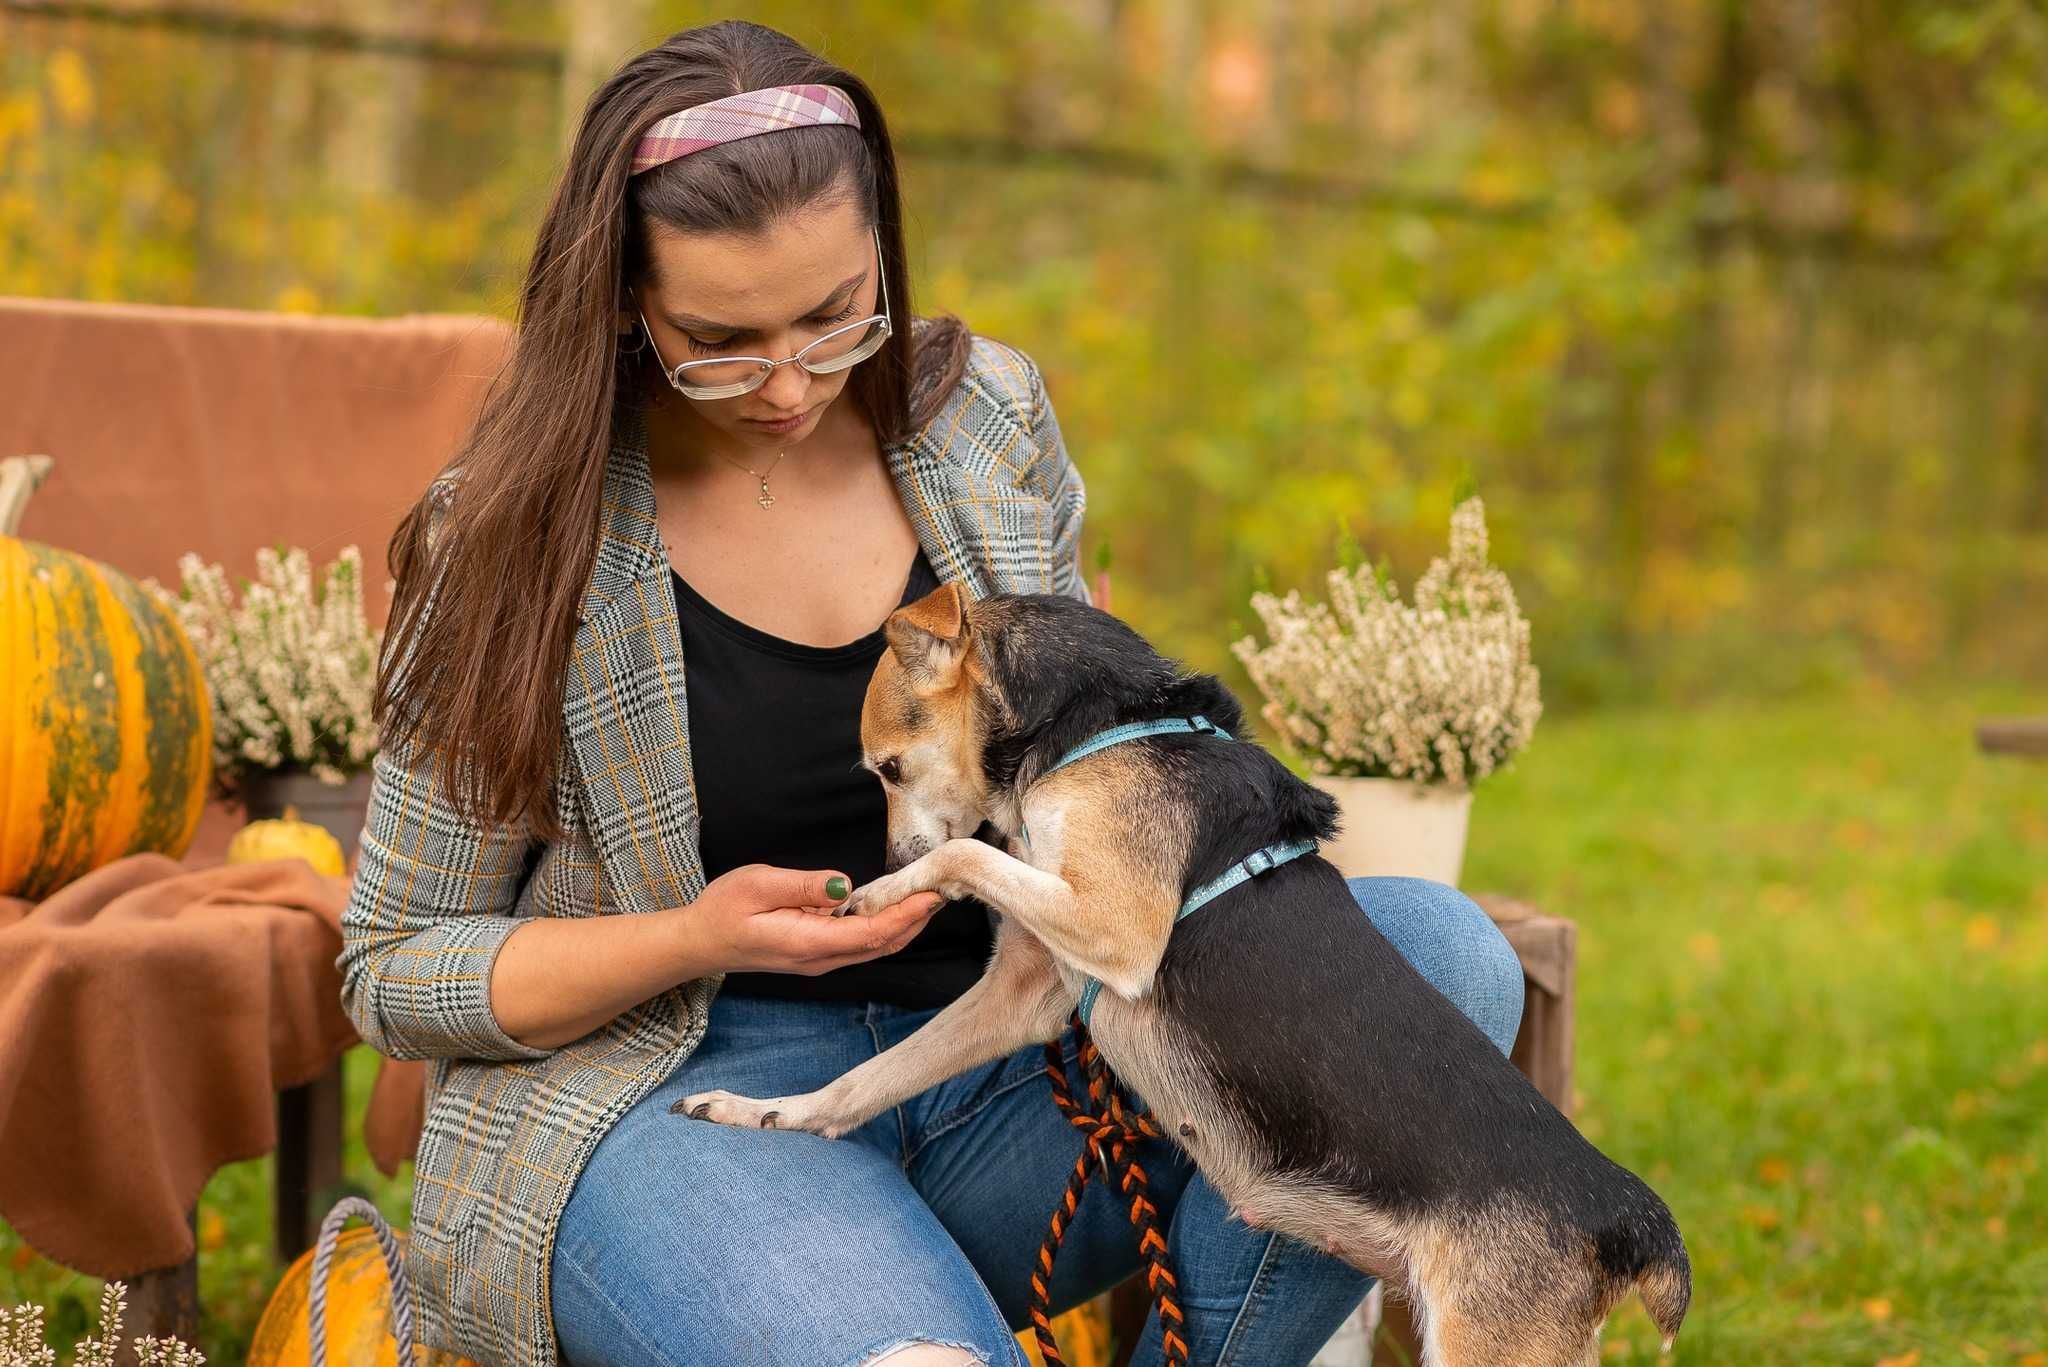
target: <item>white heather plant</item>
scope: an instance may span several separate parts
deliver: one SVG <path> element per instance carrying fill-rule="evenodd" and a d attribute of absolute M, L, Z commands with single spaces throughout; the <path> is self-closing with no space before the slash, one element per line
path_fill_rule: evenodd
<path fill-rule="evenodd" d="M 1541 713 L 1538 671 L 1531 662 L 1528 627 L 1504 572 L 1487 561 L 1487 534 L 1482 501 L 1471 496 L 1452 510 L 1449 556 L 1436 559 L 1415 585 L 1413 604 L 1402 602 L 1397 587 L 1369 566 L 1330 571 L 1328 603 L 1257 593 L 1250 600 L 1272 640 L 1262 647 L 1250 636 L 1232 646 L 1266 700 L 1263 717 L 1321 775 L 1395 778 L 1462 786 L 1493 773 L 1525 745 Z"/>
<path fill-rule="evenodd" d="M 10 1311 L 0 1306 L 0 1367 L 56 1367 L 56 1354 L 45 1342 L 42 1307 L 23 1303 Z M 78 1342 L 71 1367 L 115 1367 L 125 1309 L 125 1283 L 111 1280 L 102 1287 L 99 1333 Z M 140 1367 L 203 1367 L 207 1359 L 203 1353 L 175 1337 L 146 1336 L 133 1338 L 130 1343 Z"/>
<path fill-rule="evenodd" d="M 212 695 L 215 782 L 223 792 L 233 793 L 250 770 L 303 766 L 324 782 L 338 784 L 369 766 L 380 741 L 370 713 L 383 632 L 370 629 L 363 611 L 361 560 L 357 547 L 347 546 L 327 569 L 316 595 L 305 550 L 260 549 L 256 582 L 244 581 L 241 603 L 235 604 L 224 570 L 188 553 L 178 562 L 184 584 L 175 598 L 152 579 L 144 585 L 174 611 L 195 648 Z"/>

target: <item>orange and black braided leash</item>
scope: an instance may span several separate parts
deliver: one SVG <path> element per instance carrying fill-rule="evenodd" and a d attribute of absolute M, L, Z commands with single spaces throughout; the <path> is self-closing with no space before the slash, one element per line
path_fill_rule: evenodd
<path fill-rule="evenodd" d="M 1186 1367 L 1188 1356 L 1184 1316 L 1179 1304 L 1177 1282 L 1169 1266 L 1167 1246 L 1159 1228 L 1157 1209 L 1149 1198 L 1147 1177 L 1134 1152 L 1138 1141 L 1162 1136 L 1151 1115 L 1125 1108 L 1110 1073 L 1077 1013 L 1072 1020 L 1091 1113 L 1074 1100 L 1058 1040 L 1047 1044 L 1047 1072 L 1055 1104 L 1084 1137 L 1084 1145 L 1054 1213 L 1033 1272 L 1029 1313 L 1040 1352 L 1048 1366 L 1065 1364 L 1050 1326 L 1050 1284 L 1055 1258 L 1091 1175 L 1100 1167 L 1106 1179 L 1115 1181 L 1126 1201 L 1146 1267 L 1147 1281 L 1158 1307 L 1165 1367 Z"/>

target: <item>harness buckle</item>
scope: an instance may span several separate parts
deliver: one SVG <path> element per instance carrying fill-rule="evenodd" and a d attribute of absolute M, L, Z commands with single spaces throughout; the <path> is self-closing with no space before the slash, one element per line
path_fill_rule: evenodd
<path fill-rule="evenodd" d="M 1262 848 L 1249 854 L 1243 862 L 1248 872 L 1253 876 L 1261 875 L 1274 867 L 1274 860 L 1269 850 Z"/>

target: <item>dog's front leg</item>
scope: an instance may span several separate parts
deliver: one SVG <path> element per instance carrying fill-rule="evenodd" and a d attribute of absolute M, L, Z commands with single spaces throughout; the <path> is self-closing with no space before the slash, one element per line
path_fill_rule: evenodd
<path fill-rule="evenodd" d="M 1128 998 L 1139 998 L 1149 990 L 1173 924 L 1179 891 L 1126 869 L 1111 854 L 1069 840 L 1062 876 L 1042 870 L 982 841 L 962 838 L 950 840 L 899 870 L 856 889 L 841 910 L 867 915 L 921 891 L 936 890 L 949 900 L 976 896 L 1006 918 L 1014 917 L 1063 961 Z"/>
<path fill-rule="evenodd" d="M 813 1093 L 790 1097 L 754 1100 L 718 1090 L 685 1097 L 670 1109 L 696 1118 L 747 1127 L 794 1129 L 836 1138 L 858 1127 L 876 1114 L 974 1066 L 1057 1035 L 1074 1003 L 1045 947 L 1015 923 L 1005 920 L 998 929 L 994 955 L 985 976 L 910 1036 Z"/>

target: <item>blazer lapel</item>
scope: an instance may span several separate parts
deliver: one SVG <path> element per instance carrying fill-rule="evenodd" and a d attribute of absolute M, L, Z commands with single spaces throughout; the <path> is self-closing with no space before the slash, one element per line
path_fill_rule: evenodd
<path fill-rule="evenodd" d="M 993 591 L 991 561 L 961 517 L 961 510 L 972 505 L 975 492 L 961 472 L 934 458 L 925 437 L 921 434 L 904 443 L 885 446 L 884 453 L 902 504 L 910 518 L 924 553 L 940 582 L 962 580 L 977 599 Z"/>
<path fill-rule="evenodd" d="M 975 598 L 1002 592 L 1044 592 L 1053 589 L 1049 566 L 1036 549 L 1049 538 L 1047 503 L 1006 478 L 992 452 L 1009 452 L 1025 437 L 1014 415 L 979 400 L 950 409 L 901 444 L 886 445 L 883 451 L 900 497 L 939 580 L 962 580 Z"/>
<path fill-rule="evenodd" d="M 682 646 L 667 555 L 660 537 L 640 415 L 625 404 L 604 477 L 602 531 L 565 682 L 565 728 L 603 873 L 619 906 L 628 911 L 649 911 L 693 901 L 705 885 L 698 843 L 700 822 L 690 755 Z"/>

